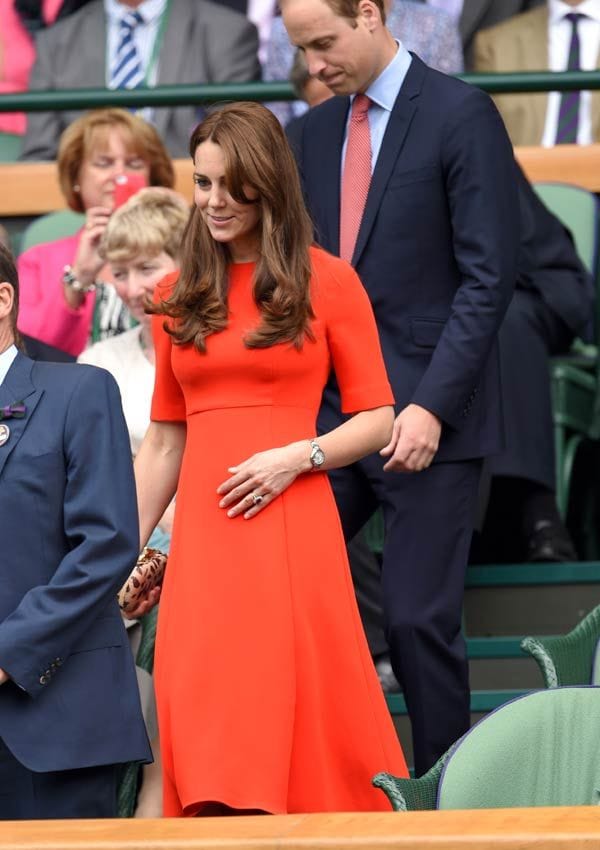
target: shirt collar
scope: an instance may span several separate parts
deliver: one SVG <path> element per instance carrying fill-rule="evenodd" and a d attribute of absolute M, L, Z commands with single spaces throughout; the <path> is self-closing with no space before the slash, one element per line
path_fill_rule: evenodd
<path fill-rule="evenodd" d="M 565 15 L 571 13 L 582 14 L 600 23 L 600 0 L 585 0 L 577 6 L 573 7 L 561 0 L 549 0 L 549 18 L 550 24 L 555 24 L 564 19 Z"/>
<path fill-rule="evenodd" d="M 8 371 L 18 353 L 16 346 L 12 343 L 7 349 L 0 354 L 0 385 L 2 385 Z"/>
<path fill-rule="evenodd" d="M 390 113 L 412 61 L 411 55 L 399 40 L 396 40 L 398 48 L 392 60 L 368 88 L 365 93 L 373 102 Z"/>
<path fill-rule="evenodd" d="M 162 15 L 166 7 L 168 0 L 144 0 L 136 9 L 142 16 L 145 24 L 158 20 Z M 105 11 L 109 19 L 112 23 L 119 23 L 127 11 L 132 11 L 128 6 L 115 0 L 104 0 Z"/>

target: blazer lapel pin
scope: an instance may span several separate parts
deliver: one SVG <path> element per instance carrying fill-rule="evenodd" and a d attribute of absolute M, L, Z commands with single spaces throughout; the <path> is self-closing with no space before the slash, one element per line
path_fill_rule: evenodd
<path fill-rule="evenodd" d="M 18 419 L 25 418 L 27 408 L 23 402 L 15 402 L 0 408 L 0 447 L 6 444 L 10 436 L 10 428 L 2 420 L 10 419 L 11 418 Z"/>
<path fill-rule="evenodd" d="M 21 400 L 20 402 L 15 402 L 0 408 L 0 421 L 12 418 L 19 419 L 25 417 L 27 408 Z"/>

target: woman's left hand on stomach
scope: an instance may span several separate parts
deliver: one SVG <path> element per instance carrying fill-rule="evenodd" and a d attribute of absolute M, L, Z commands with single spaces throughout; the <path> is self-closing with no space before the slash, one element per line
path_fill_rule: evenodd
<path fill-rule="evenodd" d="M 222 497 L 218 506 L 227 510 L 227 515 L 233 518 L 243 513 L 244 519 L 250 519 L 266 507 L 292 483 L 300 473 L 308 471 L 312 468 L 310 462 L 310 443 L 306 440 L 255 454 L 241 463 L 228 469 L 231 476 L 217 487 L 217 494 Z"/>

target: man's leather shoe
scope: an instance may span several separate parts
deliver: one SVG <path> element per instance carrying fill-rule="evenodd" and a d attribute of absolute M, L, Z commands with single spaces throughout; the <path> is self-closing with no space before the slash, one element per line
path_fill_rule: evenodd
<path fill-rule="evenodd" d="M 528 562 L 570 562 L 577 561 L 577 554 L 567 530 L 562 524 L 542 520 L 535 524 L 533 533 L 528 542 Z"/>

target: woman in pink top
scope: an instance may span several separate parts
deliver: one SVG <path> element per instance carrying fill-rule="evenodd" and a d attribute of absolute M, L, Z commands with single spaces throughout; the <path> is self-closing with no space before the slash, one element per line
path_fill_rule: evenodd
<path fill-rule="evenodd" d="M 124 174 L 133 182 L 137 174 L 143 183 L 172 188 L 174 181 L 172 162 L 156 130 L 140 118 L 120 108 L 90 111 L 71 124 L 62 134 L 57 160 L 59 181 L 68 206 L 76 212 L 86 212 L 85 226 L 75 235 L 34 246 L 19 256 L 18 263 L 20 286 L 19 330 L 76 356 L 92 341 L 125 330 L 130 324 L 123 322 L 123 306 L 103 269 L 104 263 L 98 251 L 100 241 L 115 205 L 115 186 Z"/>
<path fill-rule="evenodd" d="M 15 0 L 0 0 L 0 19 L 2 23 L 0 30 L 0 94 L 27 91 L 30 71 L 35 58 L 35 49 L 33 40 L 24 23 L 23 18 L 17 9 Z M 23 135 L 26 127 L 26 117 L 24 113 L 0 113 L 0 131 Z M 41 21 L 47 26 L 55 22 L 64 0 L 43 0 L 38 13 Z"/>

